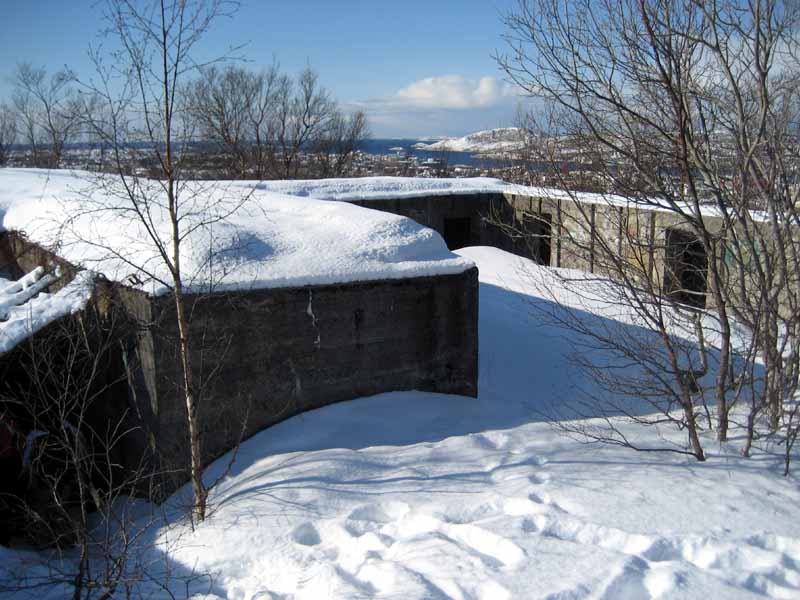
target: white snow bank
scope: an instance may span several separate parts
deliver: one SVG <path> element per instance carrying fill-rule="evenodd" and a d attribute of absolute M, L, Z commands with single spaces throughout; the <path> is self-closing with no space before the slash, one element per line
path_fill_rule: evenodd
<path fill-rule="evenodd" d="M 284 195 L 249 182 L 185 182 L 180 190 L 185 208 L 182 231 L 194 230 L 182 243 L 183 280 L 187 290 L 273 288 L 461 273 L 472 266 L 471 262 L 450 252 L 439 234 L 403 217 L 344 204 Z M 170 283 L 169 273 L 150 238 L 153 233 L 166 243 L 169 254 L 170 227 L 160 184 L 151 180 L 139 181 L 148 196 L 157 199 L 150 212 L 151 231 L 146 230 L 122 191 L 119 179 L 83 172 L 0 169 L 0 223 L 4 228 L 23 231 L 32 241 L 49 246 L 58 245 L 58 254 L 72 263 L 83 265 L 116 281 L 127 281 L 154 295 L 166 292 Z"/>
<path fill-rule="evenodd" d="M 253 437 L 241 447 L 234 469 L 211 494 L 215 514 L 193 533 L 188 526 L 161 529 L 159 543 L 185 535 L 172 554 L 180 572 L 214 574 L 211 598 L 289 598 L 296 600 L 325 598 L 490 599 L 527 598 L 791 598 L 800 595 L 800 526 L 793 510 L 800 496 L 795 480 L 777 476 L 764 454 L 749 460 L 705 437 L 709 462 L 582 444 L 558 434 L 540 415 L 547 405 L 594 385 L 589 376 L 573 368 L 567 357 L 576 347 L 575 334 L 532 318 L 531 303 L 543 303 L 528 277 L 537 271 L 557 288 L 560 281 L 548 270 L 489 247 L 459 250 L 480 266 L 480 397 L 473 399 L 412 392 L 395 393 L 334 405 L 296 417 Z M 665 437 L 681 443 L 681 433 L 620 424 L 628 438 L 640 444 L 662 444 Z M 228 464 L 224 458 L 207 470 L 212 482 Z M 554 289 L 559 297 L 579 302 L 568 289 Z"/>
<path fill-rule="evenodd" d="M 58 274 L 45 273 L 43 268 L 39 267 L 16 282 L 0 278 L 0 354 L 10 351 L 23 340 L 60 318 L 84 309 L 92 294 L 94 283 L 94 274 L 84 271 L 79 272 L 74 279 L 54 294 L 41 291 L 58 279 Z"/>
<path fill-rule="evenodd" d="M 549 270 L 491 248 L 460 249 L 480 266 L 480 375 L 478 399 L 404 391 L 340 403 L 294 417 L 244 442 L 229 472 L 230 453 L 206 469 L 207 483 L 223 478 L 211 491 L 209 518 L 193 530 L 179 511 L 166 513 L 170 523 L 138 537 L 133 559 L 141 561 L 148 578 L 132 595 L 145 598 L 170 597 L 303 600 L 378 598 L 480 600 L 528 599 L 800 598 L 800 492 L 796 478 L 777 475 L 780 458 L 759 452 L 749 460 L 704 434 L 709 461 L 701 464 L 689 459 L 580 443 L 557 433 L 540 415 L 550 403 L 571 397 L 594 382 L 566 359 L 578 342 L 573 333 L 532 318 L 531 304 L 544 302 L 524 273 L 553 274 Z M 629 440 L 644 445 L 683 442 L 681 433 L 620 424 Z M 53 563 L 38 562 L 33 554 L 0 550 L 0 563 L 16 575 L 18 562 L 32 577 Z M 30 594 L 38 600 L 69 597 L 69 589 L 36 587 Z M 171 500 L 183 507 L 188 487 Z M 568 289 L 555 290 L 556 295 L 577 301 Z"/>

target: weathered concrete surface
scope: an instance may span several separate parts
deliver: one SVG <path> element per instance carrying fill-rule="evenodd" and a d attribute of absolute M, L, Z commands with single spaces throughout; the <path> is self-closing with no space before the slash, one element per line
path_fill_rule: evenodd
<path fill-rule="evenodd" d="M 478 272 L 474 267 L 463 274 L 300 288 L 259 290 L 188 297 L 191 313 L 192 362 L 200 375 L 200 400 L 205 464 L 230 449 L 236 442 L 297 413 L 339 401 L 391 391 L 415 389 L 476 397 L 478 372 Z M 180 367 L 173 302 L 170 297 L 151 299 L 133 292 L 126 301 L 132 312 L 149 326 L 141 330 L 135 351 L 140 369 L 133 382 L 143 420 L 152 433 L 151 443 L 161 459 L 161 467 L 172 474 L 165 483 L 168 490 L 187 480 L 188 442 L 185 407 L 179 383 Z"/>
<path fill-rule="evenodd" d="M 119 348 L 134 335 L 136 324 L 130 321 L 124 311 L 115 310 L 114 287 L 107 282 L 98 282 L 90 299 L 84 309 L 51 322 L 6 353 L 0 354 L 0 413 L 7 410 L 24 430 L 61 431 L 64 419 L 81 430 L 85 441 L 93 448 L 99 480 L 94 483 L 99 487 L 121 484 L 141 469 L 142 449 L 148 447 L 134 400 L 129 394 L 128 377 L 129 366 Z M 62 276 L 49 286 L 47 292 L 54 293 L 70 282 L 77 268 L 50 251 L 28 241 L 17 231 L 0 232 L 0 272 L 9 277 L 18 277 L 40 266 L 51 272 L 58 266 Z"/>
<path fill-rule="evenodd" d="M 537 229 L 530 231 L 534 235 L 520 236 L 511 231 L 516 227 L 503 227 L 504 224 L 515 224 L 515 218 L 522 222 L 524 215 L 534 215 L 532 199 L 526 199 L 525 206 L 500 193 L 484 193 L 480 194 L 461 194 L 426 196 L 411 198 L 359 200 L 350 202 L 363 207 L 389 212 L 408 217 L 438 232 L 444 239 L 449 249 L 453 250 L 468 246 L 491 246 L 541 262 L 543 257 L 549 258 L 549 254 L 540 247 L 540 242 L 550 239 L 550 222 L 546 221 L 547 231 Z M 469 221 L 465 236 L 455 235 L 460 225 L 455 221 Z M 447 227 L 453 224 L 457 227 Z"/>
<path fill-rule="evenodd" d="M 407 216 L 439 232 L 452 250 L 469 244 L 492 246 L 533 260 L 547 266 L 571 268 L 613 277 L 616 271 L 608 268 L 609 261 L 621 259 L 629 263 L 629 277 L 656 284 L 657 292 L 683 303 L 711 308 L 714 300 L 706 281 L 709 268 L 715 267 L 733 297 L 757 288 L 758 279 L 750 276 L 742 283 L 725 245 L 731 241 L 732 233 L 724 233 L 723 219 L 710 215 L 704 215 L 704 224 L 715 240 L 715 257 L 696 256 L 688 261 L 698 265 L 687 277 L 687 267 L 674 259 L 681 252 L 670 243 L 670 239 L 693 239 L 691 228 L 679 214 L 639 205 L 622 206 L 576 199 L 508 193 L 436 195 L 386 200 L 356 200 L 354 204 Z M 448 234 L 447 222 L 454 220 L 469 220 L 469 234 L 452 238 Z"/>
<path fill-rule="evenodd" d="M 604 273 L 602 256 L 609 257 L 608 252 L 616 252 L 631 264 L 632 270 L 650 274 L 654 281 L 664 282 L 664 294 L 669 294 L 669 286 L 667 235 L 669 231 L 688 229 L 678 216 L 664 211 L 648 210 L 642 207 L 626 207 L 509 193 L 439 195 L 385 200 L 357 200 L 354 204 L 409 217 L 439 232 L 452 250 L 469 244 L 493 246 L 548 266 L 569 268 L 609 275 L 613 273 Z M 452 238 L 447 226 L 448 221 L 469 219 L 469 235 Z M 711 231 L 717 231 L 721 225 L 720 220 L 709 216 L 705 221 Z M 699 292 L 698 304 L 705 305 L 705 292 Z"/>
<path fill-rule="evenodd" d="M 464 245 L 479 245 L 483 237 L 481 230 L 482 222 L 479 217 L 483 214 L 488 214 L 488 208 L 493 197 L 503 197 L 497 194 L 454 194 L 454 195 L 391 199 L 365 200 L 352 201 L 351 203 L 364 207 L 383 211 L 408 217 L 425 226 L 432 228 L 442 235 L 451 250 L 457 249 L 460 245 L 451 243 L 445 236 L 445 219 L 453 219 L 466 218 L 470 219 L 469 235 L 469 243 Z"/>

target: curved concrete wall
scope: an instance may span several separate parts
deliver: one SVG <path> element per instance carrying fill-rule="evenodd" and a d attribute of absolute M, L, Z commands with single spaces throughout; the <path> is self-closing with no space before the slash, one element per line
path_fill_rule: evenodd
<path fill-rule="evenodd" d="M 205 379 L 200 382 L 201 412 L 204 434 L 204 460 L 206 464 L 231 448 L 236 442 L 295 414 L 336 402 L 390 391 L 415 390 L 476 396 L 478 371 L 478 281 L 476 267 L 462 274 L 299 288 L 259 290 L 189 297 L 192 314 L 193 364 Z M 184 403 L 179 383 L 180 367 L 172 298 L 149 298 L 132 292 L 127 299 L 128 308 L 150 326 L 141 329 L 135 349 L 140 369 L 132 387 L 144 422 L 152 434 L 150 442 L 160 458 L 161 468 L 171 472 L 166 488 L 172 488 L 187 480 L 188 440 Z"/>

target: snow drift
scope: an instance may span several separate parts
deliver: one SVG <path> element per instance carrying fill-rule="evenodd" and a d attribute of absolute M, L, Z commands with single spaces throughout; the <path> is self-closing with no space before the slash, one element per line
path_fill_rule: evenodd
<path fill-rule="evenodd" d="M 472 262 L 449 252 L 440 235 L 406 218 L 342 203 L 333 203 L 277 193 L 267 186 L 246 182 L 185 182 L 180 191 L 185 201 L 183 231 L 194 230 L 183 240 L 182 253 L 185 286 L 190 290 L 223 290 L 303 286 L 460 273 L 472 267 Z M 166 292 L 170 277 L 147 231 L 122 190 L 118 180 L 84 172 L 4 169 L 0 171 L 0 226 L 24 232 L 31 241 L 56 250 L 63 259 L 103 274 L 111 280 L 127 282 L 155 295 Z M 153 232 L 165 241 L 171 237 L 162 188 L 156 181 L 139 181 L 147 195 L 155 199 L 148 214 Z"/>

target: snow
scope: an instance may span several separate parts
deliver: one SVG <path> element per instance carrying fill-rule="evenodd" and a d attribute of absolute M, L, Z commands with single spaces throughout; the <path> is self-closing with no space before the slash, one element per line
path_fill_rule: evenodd
<path fill-rule="evenodd" d="M 327 200 L 353 201 L 364 200 L 390 200 L 430 196 L 443 196 L 455 194 L 469 194 L 502 193 L 514 189 L 513 185 L 498 179 L 485 177 L 465 178 L 434 178 L 412 177 L 373 176 L 369 177 L 341 179 L 267 181 L 260 183 L 258 188 L 276 193 Z"/>
<path fill-rule="evenodd" d="M 640 453 L 614 447 L 583 444 L 557 433 L 542 415 L 544 409 L 594 385 L 591 379 L 565 361 L 579 344 L 574 334 L 536 317 L 551 303 L 537 291 L 544 282 L 555 296 L 589 319 L 613 319 L 596 296 L 576 295 L 562 286 L 558 274 L 493 248 L 469 248 L 458 252 L 480 266 L 480 378 L 478 399 L 407 391 L 339 403 L 294 417 L 244 442 L 231 469 L 211 492 L 211 516 L 193 530 L 177 510 L 166 508 L 167 525 L 152 526 L 139 542 L 148 573 L 178 594 L 213 600 L 380 598 L 427 599 L 503 599 L 800 598 L 800 490 L 796 479 L 778 476 L 780 458 L 761 451 L 748 460 L 738 455 L 736 441 L 721 446 L 704 437 L 709 459 L 705 464 L 675 455 Z M 627 436 L 644 446 L 670 440 L 685 444 L 681 433 L 620 424 Z M 205 471 L 209 483 L 223 474 L 230 458 L 225 456 Z M 137 592 L 146 598 L 164 598 L 164 590 L 146 581 Z M 30 553 L 4 551 L 3 564 L 32 559 Z M 187 486 L 171 499 L 167 507 L 184 505 L 190 491 Z M 38 600 L 63 597 L 65 589 L 33 592 Z M 634 321 L 617 314 L 621 327 Z"/>
<path fill-rule="evenodd" d="M 472 262 L 449 252 L 439 234 L 407 218 L 342 203 L 332 203 L 282 194 L 249 182 L 188 182 L 181 191 L 188 207 L 183 230 L 195 229 L 182 243 L 183 280 L 187 291 L 291 287 L 460 273 L 472 267 Z M 148 234 L 126 199 L 121 197 L 119 180 L 84 172 L 17 169 L 0 169 L 0 224 L 3 228 L 22 231 L 33 241 L 49 247 L 57 245 L 60 257 L 105 275 L 108 279 L 129 282 L 152 294 L 161 294 L 169 290 L 170 276 Z M 152 227 L 162 240 L 170 240 L 170 226 L 163 205 L 164 196 L 157 182 L 145 180 L 139 183 L 160 203 L 152 209 Z"/>
<path fill-rule="evenodd" d="M 563 191 L 549 188 L 525 186 L 509 183 L 499 179 L 487 177 L 457 178 L 396 177 L 390 176 L 372 176 L 368 177 L 341 179 L 295 180 L 264 181 L 258 184 L 258 188 L 267 191 L 301 197 L 349 202 L 363 200 L 394 200 L 420 197 L 481 194 L 493 193 L 500 194 L 511 194 L 569 200 L 573 197 L 583 202 L 618 205 L 629 205 L 631 200 L 615 196 L 590 193 L 578 193 L 571 196 Z"/>
<path fill-rule="evenodd" d="M 475 132 L 462 137 L 454 138 L 450 137 L 442 139 L 430 144 L 420 143 L 414 144 L 415 148 L 428 151 L 461 152 L 479 153 L 483 154 L 492 153 L 503 153 L 522 149 L 525 144 L 523 137 L 525 133 L 521 128 L 500 128 Z"/>
<path fill-rule="evenodd" d="M 42 291 L 59 279 L 59 273 L 46 273 L 41 266 L 17 281 L 9 281 L 0 277 L 0 354 L 8 352 L 23 340 L 56 320 L 84 309 L 93 292 L 94 282 L 94 273 L 80 271 L 75 278 L 58 291 L 52 294 Z"/>
<path fill-rule="evenodd" d="M 267 181 L 257 184 L 260 190 L 306 198 L 347 202 L 366 200 L 384 200 L 389 201 L 425 197 L 446 197 L 452 195 L 508 194 L 573 202 L 660 212 L 673 212 L 663 198 L 638 199 L 611 194 L 583 192 L 568 192 L 560 189 L 514 184 L 490 177 L 448 178 L 372 176 L 359 178 L 337 179 Z M 704 205 L 699 208 L 702 215 L 717 216 L 719 211 L 712 205 Z M 694 214 L 694 209 L 687 205 L 681 207 L 689 214 Z M 755 220 L 764 220 L 765 216 L 753 213 Z"/>

